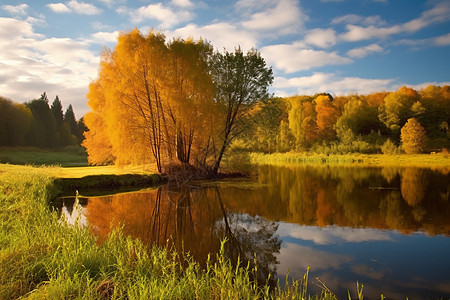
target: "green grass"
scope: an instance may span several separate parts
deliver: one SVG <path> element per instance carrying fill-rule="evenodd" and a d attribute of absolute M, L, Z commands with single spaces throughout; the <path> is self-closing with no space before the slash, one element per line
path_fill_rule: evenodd
<path fill-rule="evenodd" d="M 139 241 L 123 235 L 121 229 L 113 231 L 105 242 L 99 245 L 87 229 L 67 225 L 59 220 L 55 211 L 51 211 L 49 203 L 60 191 L 52 174 L 54 168 L 36 168 L 25 166 L 0 165 L 0 299 L 97 299 L 101 298 L 122 299 L 260 299 L 264 298 L 281 299 L 337 299 L 332 292 L 325 290 L 319 295 L 307 295 L 307 275 L 303 281 L 295 281 L 282 288 L 269 289 L 269 285 L 260 285 L 250 280 L 250 274 L 255 271 L 248 267 L 233 267 L 230 262 L 224 258 L 223 247 L 217 259 L 209 261 L 205 270 L 187 256 L 156 247 L 148 249 Z"/>
<path fill-rule="evenodd" d="M 445 167 L 450 168 L 450 155 L 442 153 L 434 154 L 422 154 L 412 155 L 404 154 L 394 155 L 372 154 L 357 154 L 335 155 L 296 153 L 291 152 L 287 153 L 276 153 L 272 154 L 252 153 L 250 155 L 250 162 L 256 164 L 298 163 L 329 164 L 334 164 L 366 166 L 406 166 L 429 167 Z"/>
<path fill-rule="evenodd" d="M 42 149 L 30 147 L 0 147 L 0 163 L 5 163 L 19 165 L 34 165 L 38 166 L 43 165 L 78 166 L 85 166 L 88 164 L 87 160 L 87 156 L 83 148 L 79 147 L 71 146 L 61 150 L 47 149 Z"/>

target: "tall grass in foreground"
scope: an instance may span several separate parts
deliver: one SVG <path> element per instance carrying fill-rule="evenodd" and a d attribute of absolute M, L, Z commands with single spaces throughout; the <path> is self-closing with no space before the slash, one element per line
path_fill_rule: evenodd
<path fill-rule="evenodd" d="M 224 258 L 223 249 L 214 262 L 210 260 L 205 269 L 188 257 L 185 262 L 181 262 L 178 253 L 155 247 L 149 250 L 140 241 L 124 236 L 121 230 L 115 230 L 105 242 L 99 245 L 87 229 L 81 229 L 76 226 L 70 226 L 58 219 L 56 212 L 51 212 L 49 202 L 58 192 L 52 177 L 37 169 L 29 167 L 18 167 L 13 170 L 0 169 L 0 299 L 26 298 L 31 299 L 202 299 L 258 299 L 262 298 L 285 299 L 336 299 L 333 293 L 325 289 L 321 295 L 311 296 L 307 294 L 307 272 L 303 281 L 296 281 L 281 288 L 270 289 L 268 285 L 260 285 L 250 280 L 252 272 L 257 272 L 249 267 L 233 267 L 230 262 Z"/>

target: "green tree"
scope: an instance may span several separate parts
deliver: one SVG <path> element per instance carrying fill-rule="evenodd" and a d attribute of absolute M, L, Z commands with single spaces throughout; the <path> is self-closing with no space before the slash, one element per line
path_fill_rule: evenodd
<path fill-rule="evenodd" d="M 32 119 L 32 115 L 30 110 L 26 106 L 22 104 L 15 103 L 9 99 L 4 98 L 0 96 L 0 145 L 9 146 L 18 146 L 25 145 L 26 137 L 30 127 Z"/>
<path fill-rule="evenodd" d="M 70 131 L 72 135 L 76 135 L 77 129 L 77 123 L 73 109 L 72 105 L 69 105 L 64 115 L 64 123 L 65 121 L 68 125 L 70 129 Z"/>
<path fill-rule="evenodd" d="M 56 123 L 54 116 L 48 104 L 48 99 L 45 91 L 40 98 L 31 101 L 25 104 L 31 111 L 33 115 L 33 119 L 28 139 L 31 145 L 41 147 L 54 147 L 58 146 L 58 137 Z"/>
<path fill-rule="evenodd" d="M 61 102 L 58 96 L 57 95 L 52 103 L 51 108 L 56 124 L 56 126 L 59 128 L 62 124 L 64 120 L 64 118 L 62 106 Z"/>
<path fill-rule="evenodd" d="M 409 154 L 414 154 L 423 152 L 426 146 L 426 141 L 427 139 L 425 130 L 418 121 L 414 118 L 410 118 L 402 128 L 401 131 L 401 135 L 402 147 L 405 152 Z"/>
<path fill-rule="evenodd" d="M 410 88 L 402 87 L 394 93 L 389 93 L 384 100 L 384 102 L 379 108 L 379 118 L 387 127 L 393 131 L 394 135 L 398 138 L 399 131 L 401 127 L 405 124 L 407 120 L 413 116 L 413 113 L 411 109 L 414 103 L 418 100 L 419 96 L 417 92 Z"/>
<path fill-rule="evenodd" d="M 277 134 L 278 134 L 281 121 L 286 119 L 287 117 L 286 101 L 281 98 L 272 98 L 266 101 L 259 102 L 249 114 L 252 116 L 250 120 L 251 122 L 251 128 L 243 133 L 243 139 L 246 145 L 248 145 L 250 149 L 258 151 L 269 152 L 269 153 L 274 152 L 277 144 Z"/>
<path fill-rule="evenodd" d="M 212 172 L 217 173 L 223 156 L 227 148 L 235 137 L 239 135 L 242 131 L 242 124 L 247 116 L 247 114 L 257 102 L 269 98 L 268 87 L 273 81 L 273 76 L 272 69 L 266 66 L 266 62 L 256 50 L 251 50 L 245 55 L 239 47 L 234 52 L 216 53 L 212 58 L 211 66 L 212 77 L 216 87 L 216 92 L 215 99 L 221 108 L 224 114 L 224 118 L 220 121 L 222 124 L 222 133 L 219 142 L 219 146 Z"/>

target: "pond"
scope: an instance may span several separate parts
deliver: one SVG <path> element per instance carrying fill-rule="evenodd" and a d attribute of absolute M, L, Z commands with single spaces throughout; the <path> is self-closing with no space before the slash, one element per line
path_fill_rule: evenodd
<path fill-rule="evenodd" d="M 197 182 L 182 186 L 165 185 L 157 189 L 82 199 L 63 199 L 58 207 L 68 221 L 85 226 L 102 241 L 109 233 L 112 225 L 123 224 L 126 233 L 141 240 L 148 245 L 170 246 L 189 253 L 204 266 L 209 254 L 217 254 L 222 238 L 228 238 L 226 256 L 236 261 L 237 256 L 246 261 L 254 261 L 255 255 L 258 265 L 258 277 L 266 279 L 269 273 L 283 285 L 287 274 L 290 278 L 301 279 L 310 265 L 308 290 L 318 292 L 323 283 L 341 299 L 347 298 L 347 289 L 355 296 L 356 282 L 364 285 L 365 299 L 379 299 L 381 294 L 389 298 L 425 299 L 450 296 L 450 170 L 405 167 L 399 168 L 287 165 L 287 166 L 258 166 L 258 176 L 215 182 Z"/>

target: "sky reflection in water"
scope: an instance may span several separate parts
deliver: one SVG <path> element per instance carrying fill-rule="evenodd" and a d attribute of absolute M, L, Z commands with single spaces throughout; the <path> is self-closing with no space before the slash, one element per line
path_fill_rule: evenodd
<path fill-rule="evenodd" d="M 364 284 L 364 295 L 369 299 L 379 299 L 381 292 L 385 297 L 418 299 L 450 296 L 450 261 L 447 256 L 450 251 L 450 183 L 448 170 L 435 170 L 411 168 L 385 168 L 317 167 L 297 165 L 293 166 L 262 166 L 258 178 L 249 182 L 236 181 L 220 183 L 212 186 L 178 187 L 163 186 L 159 189 L 104 197 L 92 197 L 81 210 L 73 209 L 69 200 L 61 208 L 67 219 L 73 221 L 81 212 L 81 224 L 89 224 L 89 229 L 102 240 L 109 234 L 110 224 L 124 223 L 124 231 L 150 245 L 155 243 L 164 246 L 168 238 L 172 239 L 175 247 L 188 251 L 203 265 L 209 253 L 217 252 L 222 238 L 229 238 L 227 255 L 235 261 L 237 255 L 251 262 L 256 252 L 260 268 L 260 276 L 266 279 L 269 272 L 275 274 L 283 285 L 287 271 L 290 277 L 302 278 L 307 266 L 311 267 L 309 288 L 319 290 L 313 283 L 318 283 L 317 277 L 341 298 L 347 298 L 348 288 L 355 297 L 356 281 Z"/>

